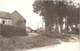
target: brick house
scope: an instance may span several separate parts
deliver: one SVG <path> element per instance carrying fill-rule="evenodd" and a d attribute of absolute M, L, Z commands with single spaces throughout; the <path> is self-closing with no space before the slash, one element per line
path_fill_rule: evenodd
<path fill-rule="evenodd" d="M 0 11 L 0 24 L 7 25 L 15 26 L 20 27 L 27 27 L 25 26 L 26 24 L 26 20 L 22 17 L 24 16 L 22 16 L 16 11 L 12 12 L 11 14 L 7 12 Z"/>

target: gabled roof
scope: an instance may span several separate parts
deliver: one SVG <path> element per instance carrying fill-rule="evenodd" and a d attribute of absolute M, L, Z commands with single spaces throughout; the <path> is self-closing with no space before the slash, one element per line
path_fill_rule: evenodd
<path fill-rule="evenodd" d="M 0 17 L 3 18 L 10 18 L 8 19 L 12 18 L 10 14 L 10 13 L 5 12 L 1 11 L 0 12 Z"/>
<path fill-rule="evenodd" d="M 22 20 L 26 22 L 26 21 L 22 15 L 20 14 L 15 10 L 15 11 L 11 13 L 12 18 L 13 17 L 17 17 Z"/>

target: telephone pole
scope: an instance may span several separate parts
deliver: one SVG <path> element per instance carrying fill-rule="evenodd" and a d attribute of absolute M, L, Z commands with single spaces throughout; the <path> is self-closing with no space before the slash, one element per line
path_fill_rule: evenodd
<path fill-rule="evenodd" d="M 39 20 L 37 23 L 37 30 L 39 27 Z"/>

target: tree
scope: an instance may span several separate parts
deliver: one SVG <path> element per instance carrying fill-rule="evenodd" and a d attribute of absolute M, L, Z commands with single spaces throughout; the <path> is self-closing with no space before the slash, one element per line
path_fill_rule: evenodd
<path fill-rule="evenodd" d="M 53 22 L 53 2 L 51 1 L 35 1 L 35 3 L 33 5 L 34 11 L 35 13 L 39 13 L 41 17 L 42 16 L 43 16 L 45 21 L 46 32 L 51 30 L 51 29 Z"/>
<path fill-rule="evenodd" d="M 70 4 L 74 4 L 72 3 L 74 2 L 70 3 L 67 1 L 62 0 L 62 1 L 55 0 L 49 1 L 45 1 L 41 0 L 39 1 L 35 1 L 33 5 L 34 11 L 36 13 L 40 15 L 41 16 L 43 16 L 45 23 L 45 28 L 46 26 L 45 30 L 46 28 L 46 32 L 51 31 L 53 26 L 54 26 L 54 22 L 57 26 L 57 32 L 58 30 L 58 23 L 60 26 L 61 32 L 62 32 L 63 18 L 67 18 L 66 26 L 67 24 L 66 28 L 69 24 L 72 25 L 71 23 L 76 23 L 74 24 L 78 23 L 78 19 L 77 21 L 78 17 L 79 16 L 75 16 L 78 15 L 77 12 L 78 11 L 76 7 L 74 5 L 70 5 Z M 75 21 L 72 20 L 77 20 Z"/>

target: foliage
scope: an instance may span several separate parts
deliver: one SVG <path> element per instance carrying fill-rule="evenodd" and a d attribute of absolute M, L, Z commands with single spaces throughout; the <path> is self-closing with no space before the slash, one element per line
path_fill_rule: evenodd
<path fill-rule="evenodd" d="M 63 42 L 69 42 L 70 40 L 76 41 L 77 36 L 78 37 L 78 35 L 75 36 L 75 35 L 72 37 L 71 33 L 70 35 L 69 34 L 68 35 L 63 35 L 63 36 L 54 36 L 52 38 L 51 37 L 49 38 L 49 36 L 48 37 L 47 36 L 42 36 L 43 35 L 33 36 L 33 37 L 29 37 L 29 36 L 16 36 L 11 38 L 4 38 L 4 37 L 0 37 L 0 49 L 2 51 L 3 50 L 3 51 L 9 51 L 10 50 L 12 51 L 12 50 L 15 51 L 15 50 L 26 50 L 26 49 L 28 50 L 28 49 L 32 49 L 32 48 L 44 47 L 44 46 L 56 45 L 56 44 L 60 44 L 62 40 Z M 73 38 L 74 37 L 74 38 Z"/>
<path fill-rule="evenodd" d="M 0 24 L 1 26 L 1 35 L 0 36 L 6 37 L 10 37 L 19 36 L 26 36 L 27 35 L 26 30 L 25 28 L 17 27 L 8 25 L 4 25 Z"/>
<path fill-rule="evenodd" d="M 67 20 L 66 24 L 67 22 L 67 25 L 71 25 L 76 24 L 76 26 L 79 22 L 79 21 L 78 17 L 79 18 L 78 14 L 79 16 L 78 11 L 79 11 L 77 7 L 76 7 L 72 1 L 68 2 L 68 1 L 61 0 L 63 1 L 54 0 L 50 1 L 39 0 L 41 1 L 35 1 L 33 5 L 34 11 L 36 13 L 40 15 L 41 16 L 43 16 L 45 23 L 46 31 L 48 28 L 48 31 L 52 31 L 51 30 L 54 24 L 54 22 L 57 26 L 58 27 L 58 23 L 61 27 L 62 30 L 62 26 L 63 18 L 68 18 L 65 20 Z M 57 29 L 58 29 L 59 28 L 57 28 Z"/>

